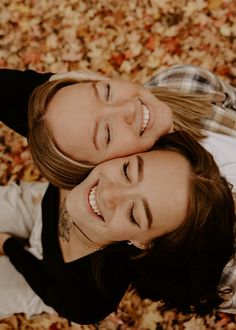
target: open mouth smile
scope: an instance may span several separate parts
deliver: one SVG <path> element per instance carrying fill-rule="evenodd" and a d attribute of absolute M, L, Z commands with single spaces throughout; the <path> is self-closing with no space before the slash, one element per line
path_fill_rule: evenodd
<path fill-rule="evenodd" d="M 103 221 L 104 221 L 104 219 L 102 215 L 102 213 L 100 209 L 97 204 L 96 197 L 96 195 L 97 183 L 91 190 L 89 194 L 89 199 L 88 197 L 89 203 L 89 204 L 94 213 Z"/>
<path fill-rule="evenodd" d="M 150 111 L 142 102 L 142 123 L 141 128 L 140 135 L 142 135 L 147 127 L 150 119 Z"/>

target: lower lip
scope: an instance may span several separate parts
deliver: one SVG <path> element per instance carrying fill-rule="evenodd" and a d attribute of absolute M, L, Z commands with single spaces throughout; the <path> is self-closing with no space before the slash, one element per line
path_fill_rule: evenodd
<path fill-rule="evenodd" d="M 92 188 L 93 188 L 98 184 L 98 180 L 96 183 L 85 191 L 85 202 L 87 205 L 88 210 L 89 214 L 96 218 L 96 220 L 98 220 L 102 222 L 104 222 L 93 210 L 89 202 L 89 196 Z"/>

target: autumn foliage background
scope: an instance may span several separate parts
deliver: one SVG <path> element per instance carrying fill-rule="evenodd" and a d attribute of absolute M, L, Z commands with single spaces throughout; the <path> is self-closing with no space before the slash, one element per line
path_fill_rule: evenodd
<path fill-rule="evenodd" d="M 225 80 L 236 86 L 236 0 L 230 0 L 130 0 L 0 0 L 0 67 L 19 69 L 32 69 L 43 72 L 59 72 L 80 69 L 91 69 L 112 77 L 118 76 L 138 82 L 143 83 L 160 70 L 175 64 L 195 64 L 208 68 Z M 0 321 L 0 329 L 134 329 L 199 329 L 236 329 L 234 316 L 216 313 L 203 318 L 180 314 L 175 311 L 160 311 L 159 304 L 141 300 L 129 292 L 120 304 L 119 310 L 97 325 L 85 326 L 76 325 L 55 316 L 37 316 L 30 320 L 26 320 L 23 315 L 17 315 Z M 0 184 L 4 185 L 13 180 L 16 181 L 22 179 L 29 181 L 42 179 L 32 162 L 27 146 L 27 141 L 0 123 Z"/>

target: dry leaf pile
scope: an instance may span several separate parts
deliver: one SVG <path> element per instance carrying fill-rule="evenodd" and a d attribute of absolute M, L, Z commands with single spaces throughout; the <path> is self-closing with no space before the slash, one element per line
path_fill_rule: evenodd
<path fill-rule="evenodd" d="M 232 84 L 236 86 L 236 0 L 230 0 L 118 0 L 0 0 L 0 67 L 57 72 L 86 68 L 112 76 L 117 76 L 143 83 L 161 69 L 175 64 L 190 63 L 208 68 Z M 189 330 L 220 329 L 235 329 L 234 316 L 217 313 L 201 318 L 191 315 L 185 315 L 172 311 L 160 311 L 160 304 L 141 300 L 129 291 L 119 306 L 118 311 L 96 325 L 84 326 L 69 323 L 67 320 L 48 315 L 37 316 L 27 321 L 23 315 L 17 315 L 0 321 L 0 330 L 17 329 L 103 329 L 139 330 L 146 329 L 185 329 Z M 26 141 L 0 123 L 0 184 L 5 184 L 10 181 L 22 179 L 30 181 L 42 179 L 31 160 Z"/>

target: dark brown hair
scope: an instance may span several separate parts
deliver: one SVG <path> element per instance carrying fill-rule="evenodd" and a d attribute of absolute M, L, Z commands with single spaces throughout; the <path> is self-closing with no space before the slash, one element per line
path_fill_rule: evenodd
<path fill-rule="evenodd" d="M 94 267 L 95 274 L 101 287 L 107 287 L 99 275 L 106 255 L 115 250 L 119 249 L 129 255 L 133 276 L 132 286 L 142 298 L 148 298 L 154 300 L 163 300 L 166 307 L 174 307 L 186 312 L 195 311 L 199 313 L 206 313 L 210 311 L 220 303 L 217 291 L 217 287 L 224 266 L 234 254 L 234 248 L 235 234 L 234 230 L 235 222 L 235 209 L 230 186 L 225 178 L 221 175 L 212 155 L 208 152 L 189 134 L 183 131 L 179 131 L 162 137 L 151 150 L 171 150 L 184 156 L 190 164 L 190 176 L 188 208 L 184 221 L 177 229 L 172 232 L 156 238 L 151 241 L 149 247 L 145 250 L 139 250 L 124 243 L 111 245 L 102 250 L 100 256 L 95 260 Z"/>
<path fill-rule="evenodd" d="M 153 240 L 149 248 L 137 258 L 132 260 L 136 275 L 133 285 L 141 296 L 155 300 L 163 299 L 168 306 L 173 306 L 189 312 L 194 310 L 201 313 L 208 312 L 220 302 L 217 292 L 217 287 L 224 266 L 234 254 L 235 228 L 235 208 L 231 190 L 231 186 L 221 174 L 211 154 L 204 149 L 192 136 L 185 132 L 179 131 L 160 138 L 154 149 L 171 150 L 182 154 L 190 164 L 190 179 L 188 209 L 182 225 L 172 232 L 164 235 Z"/>

